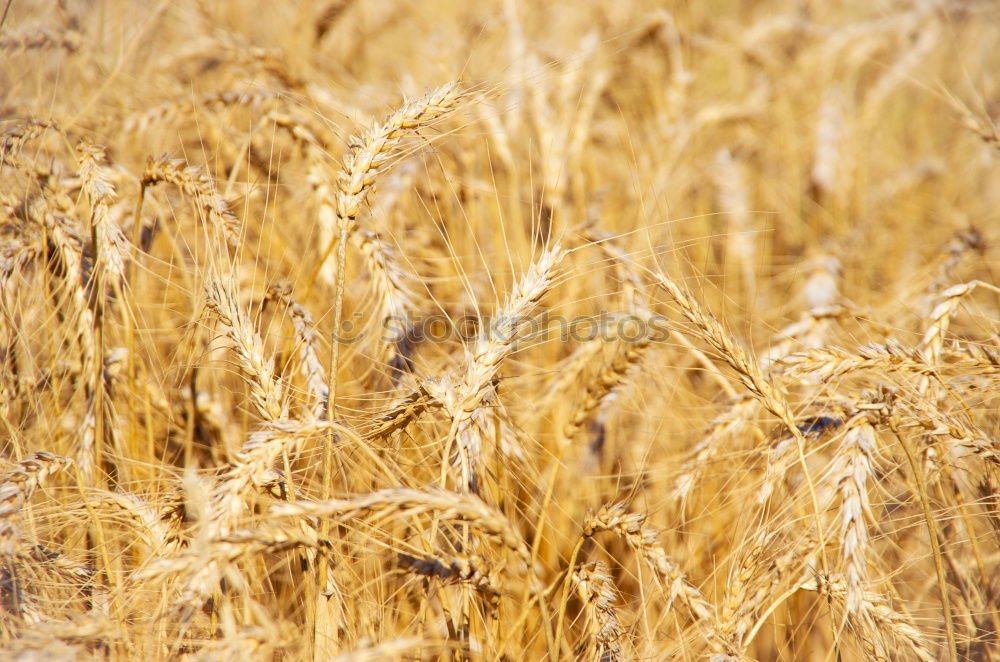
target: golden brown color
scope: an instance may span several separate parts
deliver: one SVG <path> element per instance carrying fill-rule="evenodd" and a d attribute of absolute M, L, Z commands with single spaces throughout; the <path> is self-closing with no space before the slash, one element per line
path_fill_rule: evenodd
<path fill-rule="evenodd" d="M 0 32 L 0 658 L 10 659 L 381 660 L 1000 660 L 1000 268 L 999 7 L 986 0 L 688 2 L 471 2 L 13 0 Z"/>

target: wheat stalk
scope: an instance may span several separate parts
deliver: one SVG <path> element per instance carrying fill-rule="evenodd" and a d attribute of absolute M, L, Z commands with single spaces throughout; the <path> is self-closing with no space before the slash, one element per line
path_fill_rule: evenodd
<path fill-rule="evenodd" d="M 871 592 L 865 592 L 857 612 L 849 612 L 848 624 L 865 643 L 868 652 L 880 660 L 894 659 L 895 645 L 887 642 L 903 642 L 916 657 L 923 662 L 933 662 L 938 659 L 932 652 L 924 637 L 908 618 L 893 609 L 882 596 Z M 820 593 L 828 596 L 842 605 L 846 604 L 848 591 L 846 582 L 841 577 L 821 575 L 807 579 L 800 584 L 801 589 Z"/>
<path fill-rule="evenodd" d="M 76 31 L 62 31 L 58 32 L 42 28 L 27 30 L 0 38 L 0 51 L 23 51 L 47 49 L 61 49 L 71 53 L 78 51 L 82 42 L 82 36 Z"/>

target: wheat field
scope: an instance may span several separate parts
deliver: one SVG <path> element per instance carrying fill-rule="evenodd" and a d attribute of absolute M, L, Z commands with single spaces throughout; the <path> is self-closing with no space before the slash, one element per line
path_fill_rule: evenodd
<path fill-rule="evenodd" d="M 681 660 L 685 661 L 1000 660 L 1000 85 L 1000 6 L 990 0 L 611 2 L 324 0 L 278 3 L 243 0 L 7 0 L 0 32 L 0 658 L 15 660 Z"/>

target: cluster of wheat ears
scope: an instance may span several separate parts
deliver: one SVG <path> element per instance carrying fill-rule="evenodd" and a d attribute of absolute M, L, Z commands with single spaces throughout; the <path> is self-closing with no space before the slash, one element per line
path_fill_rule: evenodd
<path fill-rule="evenodd" d="M 461 2 L 17 0 L 5 3 L 0 36 L 0 650 L 4 659 L 473 660 L 1000 660 L 1000 287 L 1000 142 L 994 120 L 1000 103 L 1000 8 L 989 0 L 693 2 L 662 9 L 652 2 Z"/>

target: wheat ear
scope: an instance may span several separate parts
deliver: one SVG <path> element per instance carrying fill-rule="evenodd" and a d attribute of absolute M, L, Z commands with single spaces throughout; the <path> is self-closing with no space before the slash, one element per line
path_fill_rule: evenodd
<path fill-rule="evenodd" d="M 357 217 L 379 174 L 385 170 L 403 138 L 447 114 L 460 103 L 463 93 L 456 82 L 449 82 L 423 97 L 406 102 L 382 121 L 351 138 L 349 148 L 339 173 L 335 207 L 336 233 L 329 226 L 329 213 L 324 214 L 321 203 L 321 221 L 326 219 L 326 227 L 320 227 L 330 238 L 323 253 L 323 262 L 330 252 L 335 238 L 338 246 L 335 302 L 334 307 L 334 328 L 339 330 L 342 318 L 343 285 L 345 276 L 346 243 L 349 233 L 357 231 Z M 404 271 L 396 267 L 394 256 L 387 246 L 373 234 L 364 234 L 361 239 L 361 244 L 379 295 L 378 320 L 381 324 L 387 315 L 400 315 L 399 322 L 406 326 L 410 305 L 406 287 L 401 278 Z M 333 382 L 339 369 L 339 342 L 334 348 L 329 379 Z M 331 394 L 335 400 L 335 384 L 331 383 Z"/>
<path fill-rule="evenodd" d="M 149 160 L 141 178 L 140 204 L 146 188 L 161 182 L 174 184 L 186 195 L 192 198 L 205 215 L 206 219 L 222 233 L 231 248 L 236 249 L 240 244 L 241 224 L 217 190 L 212 178 L 200 167 L 187 164 L 183 159 L 172 158 L 165 155 L 157 158 Z"/>
<path fill-rule="evenodd" d="M 855 613 L 861 608 L 864 598 L 868 564 L 866 557 L 869 539 L 868 522 L 873 520 L 868 495 L 868 482 L 873 474 L 877 439 L 874 427 L 868 421 L 866 416 L 861 415 L 848 422 L 846 431 L 832 469 L 832 477 L 841 493 L 841 518 L 842 552 L 846 566 L 847 595 L 846 607 L 849 612 Z"/>
<path fill-rule="evenodd" d="M 585 621 L 587 634 L 590 644 L 584 658 L 596 662 L 617 662 L 625 659 L 620 642 L 624 634 L 615 605 L 617 598 L 612 577 L 606 564 L 602 560 L 578 566 L 573 572 L 572 577 L 580 598 L 584 605 Z"/>
<path fill-rule="evenodd" d="M 528 554 L 521 537 L 507 518 L 500 512 L 473 495 L 431 489 L 421 490 L 390 488 L 347 499 L 334 499 L 309 503 L 301 502 L 272 505 L 270 513 L 272 517 L 308 517 L 329 518 L 344 521 L 370 513 L 396 514 L 400 516 L 430 513 L 442 518 L 467 523 L 494 538 L 513 551 L 524 561 L 528 562 Z"/>
<path fill-rule="evenodd" d="M 455 375 L 457 384 L 451 389 L 452 380 L 448 379 L 442 388 L 437 388 L 438 399 L 449 413 L 452 421 L 448 439 L 448 452 L 456 442 L 463 486 L 474 491 L 477 483 L 477 467 L 482 445 L 476 427 L 472 425 L 473 415 L 487 398 L 491 397 L 493 390 L 491 385 L 499 370 L 501 363 L 514 351 L 521 328 L 539 301 L 551 287 L 557 275 L 557 269 L 565 254 L 558 243 L 542 253 L 513 288 L 492 322 L 477 341 L 463 375 Z M 432 382 L 427 384 L 428 389 L 432 388 Z"/>
<path fill-rule="evenodd" d="M 809 489 L 813 510 L 814 522 L 820 547 L 825 547 L 825 537 L 815 485 L 806 461 L 806 439 L 796 423 L 790 406 L 781 392 L 766 379 L 757 364 L 750 359 L 741 345 L 726 332 L 721 323 L 708 311 L 701 306 L 687 290 L 657 271 L 654 276 L 658 285 L 668 292 L 689 322 L 693 324 L 705 341 L 711 345 L 737 374 L 744 386 L 769 411 L 781 420 L 796 441 L 799 461 Z M 821 560 L 825 565 L 825 559 L 821 556 Z"/>
<path fill-rule="evenodd" d="M 72 460 L 61 456 L 46 452 L 36 452 L 20 462 L 0 477 L 0 554 L 7 555 L 14 554 L 17 548 L 16 538 L 17 532 L 12 523 L 13 519 L 50 474 L 64 469 L 72 464 Z"/>
<path fill-rule="evenodd" d="M 286 406 L 283 402 L 282 385 L 275 372 L 273 359 L 265 358 L 263 342 L 251 323 L 249 317 L 237 300 L 233 285 L 216 279 L 206 286 L 207 302 L 208 306 L 226 327 L 226 333 L 233 345 L 234 349 L 247 376 L 251 399 L 258 414 L 266 421 L 277 421 L 285 418 Z"/>
<path fill-rule="evenodd" d="M 657 541 L 659 533 L 655 529 L 644 526 L 645 515 L 628 512 L 622 502 L 611 505 L 605 505 L 597 512 L 588 517 L 584 526 L 584 535 L 590 537 L 601 531 L 611 531 L 622 537 L 655 573 L 667 592 L 669 601 L 679 600 L 697 620 L 709 622 L 713 620 L 714 608 L 704 597 L 700 591 L 688 581 L 684 573 L 663 549 Z"/>
<path fill-rule="evenodd" d="M 306 381 L 310 399 L 310 410 L 314 418 L 319 419 L 325 416 L 329 397 L 328 380 L 325 370 L 318 356 L 318 338 L 313 318 L 309 311 L 293 299 L 290 282 L 273 283 L 268 292 L 268 296 L 284 305 L 295 329 L 296 340 L 299 347 L 300 370 Z"/>

